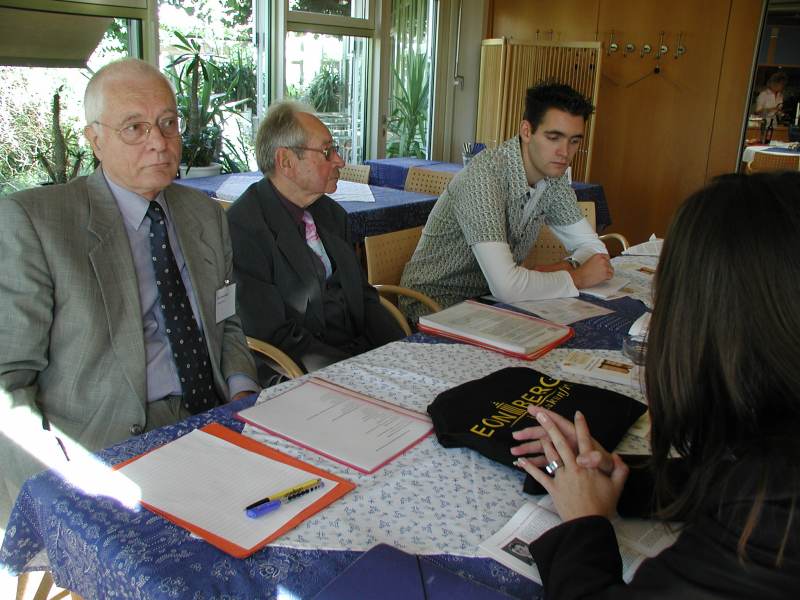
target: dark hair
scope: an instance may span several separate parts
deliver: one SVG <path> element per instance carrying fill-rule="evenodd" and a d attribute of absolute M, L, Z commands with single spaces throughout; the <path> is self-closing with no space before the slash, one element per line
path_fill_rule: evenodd
<path fill-rule="evenodd" d="M 547 110 L 554 108 L 567 112 L 574 116 L 581 116 L 586 120 L 594 112 L 594 108 L 589 100 L 570 86 L 552 81 L 544 81 L 528 89 L 526 95 L 523 119 L 531 123 L 534 132 L 541 123 Z"/>
<path fill-rule="evenodd" d="M 651 444 L 657 496 L 663 517 L 692 520 L 710 494 L 723 485 L 737 486 L 756 501 L 747 507 L 738 552 L 743 560 L 747 542 L 758 522 L 766 492 L 777 484 L 798 487 L 800 447 L 800 312 L 798 306 L 798 272 L 794 262 L 800 255 L 800 173 L 785 173 L 723 176 L 690 197 L 678 211 L 666 237 L 656 275 L 654 309 L 650 326 L 646 364 L 646 388 L 651 414 Z M 670 489 L 667 464 L 672 448 L 687 462 L 689 476 L 680 490 Z M 745 477 L 734 482 L 735 465 L 744 457 L 759 466 Z M 790 532 L 797 496 L 795 491 L 785 533 Z M 781 564 L 786 537 L 775 561 Z"/>

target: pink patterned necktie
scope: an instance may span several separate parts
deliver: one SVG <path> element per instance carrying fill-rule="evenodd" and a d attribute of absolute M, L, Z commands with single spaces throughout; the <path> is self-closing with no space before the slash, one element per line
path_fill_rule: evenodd
<path fill-rule="evenodd" d="M 326 279 L 331 277 L 332 273 L 332 266 L 329 258 L 319 236 L 312 216 L 307 210 L 303 212 L 302 220 L 305 225 L 305 235 L 307 244 L 320 259 L 325 269 Z"/>

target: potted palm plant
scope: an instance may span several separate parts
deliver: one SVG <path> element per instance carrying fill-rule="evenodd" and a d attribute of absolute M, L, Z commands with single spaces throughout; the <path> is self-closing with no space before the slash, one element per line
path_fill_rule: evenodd
<path fill-rule="evenodd" d="M 182 163 L 180 167 L 181 177 L 199 177 L 219 174 L 221 169 L 219 158 L 222 148 L 222 128 L 225 118 L 225 111 L 228 105 L 225 100 L 225 94 L 214 92 L 215 83 L 219 75 L 219 68 L 212 55 L 203 54 L 201 46 L 194 38 L 188 38 L 180 33 L 174 32 L 179 42 L 174 45 L 181 52 L 164 70 L 175 86 L 179 113 L 184 120 L 185 128 L 182 137 Z"/>

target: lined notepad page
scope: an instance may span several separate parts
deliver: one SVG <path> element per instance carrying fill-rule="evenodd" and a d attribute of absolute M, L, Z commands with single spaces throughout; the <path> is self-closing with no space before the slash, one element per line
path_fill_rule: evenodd
<path fill-rule="evenodd" d="M 160 510 L 223 538 L 243 548 L 251 548 L 271 535 L 332 488 L 337 483 L 323 478 L 324 486 L 256 519 L 247 517 L 244 510 L 246 506 L 265 497 L 318 476 L 247 450 L 200 430 L 195 430 L 123 466 L 119 471 L 141 487 L 142 500 Z"/>

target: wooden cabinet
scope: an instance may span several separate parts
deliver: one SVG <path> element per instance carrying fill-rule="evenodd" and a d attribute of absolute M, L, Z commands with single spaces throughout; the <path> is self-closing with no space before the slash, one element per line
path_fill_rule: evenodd
<path fill-rule="evenodd" d="M 525 95 L 528 88 L 544 80 L 556 78 L 561 82 L 571 85 L 594 104 L 597 97 L 601 67 L 601 44 L 595 41 L 564 43 L 516 41 L 503 38 L 483 40 L 481 50 L 481 60 L 476 139 L 492 148 L 517 134 L 524 110 Z M 572 163 L 572 176 L 575 181 L 590 181 L 590 170 L 594 128 L 594 115 L 587 120 L 584 140 Z"/>

